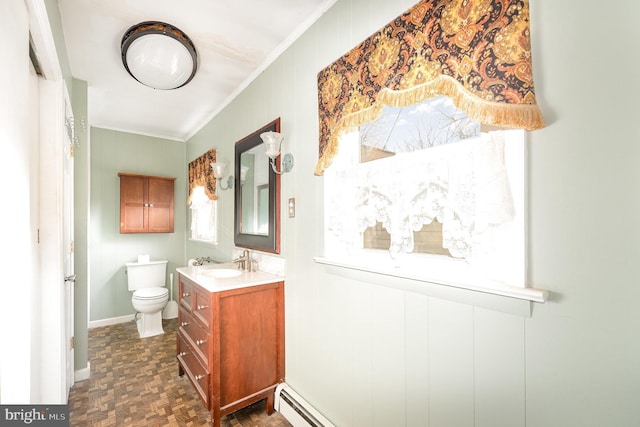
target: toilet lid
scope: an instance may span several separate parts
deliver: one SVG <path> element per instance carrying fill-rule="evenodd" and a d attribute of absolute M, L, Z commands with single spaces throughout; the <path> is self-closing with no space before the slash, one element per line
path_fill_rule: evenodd
<path fill-rule="evenodd" d="M 159 299 L 168 296 L 168 289 L 165 287 L 152 287 L 148 288 L 142 288 L 137 290 L 133 292 L 133 297 L 137 299 Z"/>

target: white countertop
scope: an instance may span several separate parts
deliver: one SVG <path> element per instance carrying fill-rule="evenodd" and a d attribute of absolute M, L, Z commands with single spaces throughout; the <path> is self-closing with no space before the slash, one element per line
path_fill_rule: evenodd
<path fill-rule="evenodd" d="M 199 266 L 182 267 L 175 269 L 179 274 L 183 275 L 197 284 L 211 292 L 217 292 L 283 281 L 285 277 L 262 271 L 244 271 L 238 270 L 236 264 L 232 263 L 223 263 L 221 264 L 210 264 Z M 234 272 L 239 272 L 240 274 L 233 277 L 215 277 L 216 272 L 211 270 L 222 270 L 221 273 L 238 274 Z"/>

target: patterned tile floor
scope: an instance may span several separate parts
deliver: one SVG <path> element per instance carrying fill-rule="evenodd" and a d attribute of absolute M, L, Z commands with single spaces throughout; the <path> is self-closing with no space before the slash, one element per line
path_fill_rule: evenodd
<path fill-rule="evenodd" d="M 210 415 L 186 376 L 179 378 L 175 355 L 177 319 L 163 320 L 165 335 L 140 339 L 134 321 L 89 330 L 89 356 L 91 367 L 91 375 L 89 379 L 75 384 L 70 393 L 69 402 L 71 426 L 123 427 L 128 426 L 152 427 L 169 426 L 210 426 Z M 221 421 L 221 427 L 291 427 L 289 423 L 277 412 L 268 417 L 262 401 L 224 417 Z"/>

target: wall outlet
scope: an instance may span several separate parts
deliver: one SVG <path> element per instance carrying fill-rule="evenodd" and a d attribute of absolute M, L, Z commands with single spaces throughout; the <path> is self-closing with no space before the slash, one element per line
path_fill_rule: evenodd
<path fill-rule="evenodd" d="M 289 198 L 288 201 L 288 214 L 289 218 L 294 218 L 295 216 L 295 198 Z"/>

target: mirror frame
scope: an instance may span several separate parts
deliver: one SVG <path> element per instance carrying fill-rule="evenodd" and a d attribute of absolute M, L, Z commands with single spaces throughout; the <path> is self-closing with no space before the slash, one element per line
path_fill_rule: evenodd
<path fill-rule="evenodd" d="M 275 173 L 270 166 L 268 169 L 269 173 L 268 188 L 269 186 L 269 202 L 268 211 L 269 223 L 267 235 L 261 235 L 242 233 L 242 222 L 240 170 L 240 163 L 242 153 L 264 143 L 260 137 L 261 133 L 268 131 L 280 132 L 280 117 L 235 143 L 235 158 L 234 162 L 235 168 L 234 203 L 235 207 L 234 224 L 234 243 L 238 247 L 279 254 L 280 252 L 280 175 Z M 277 165 L 280 161 L 280 156 L 275 160 Z"/>

